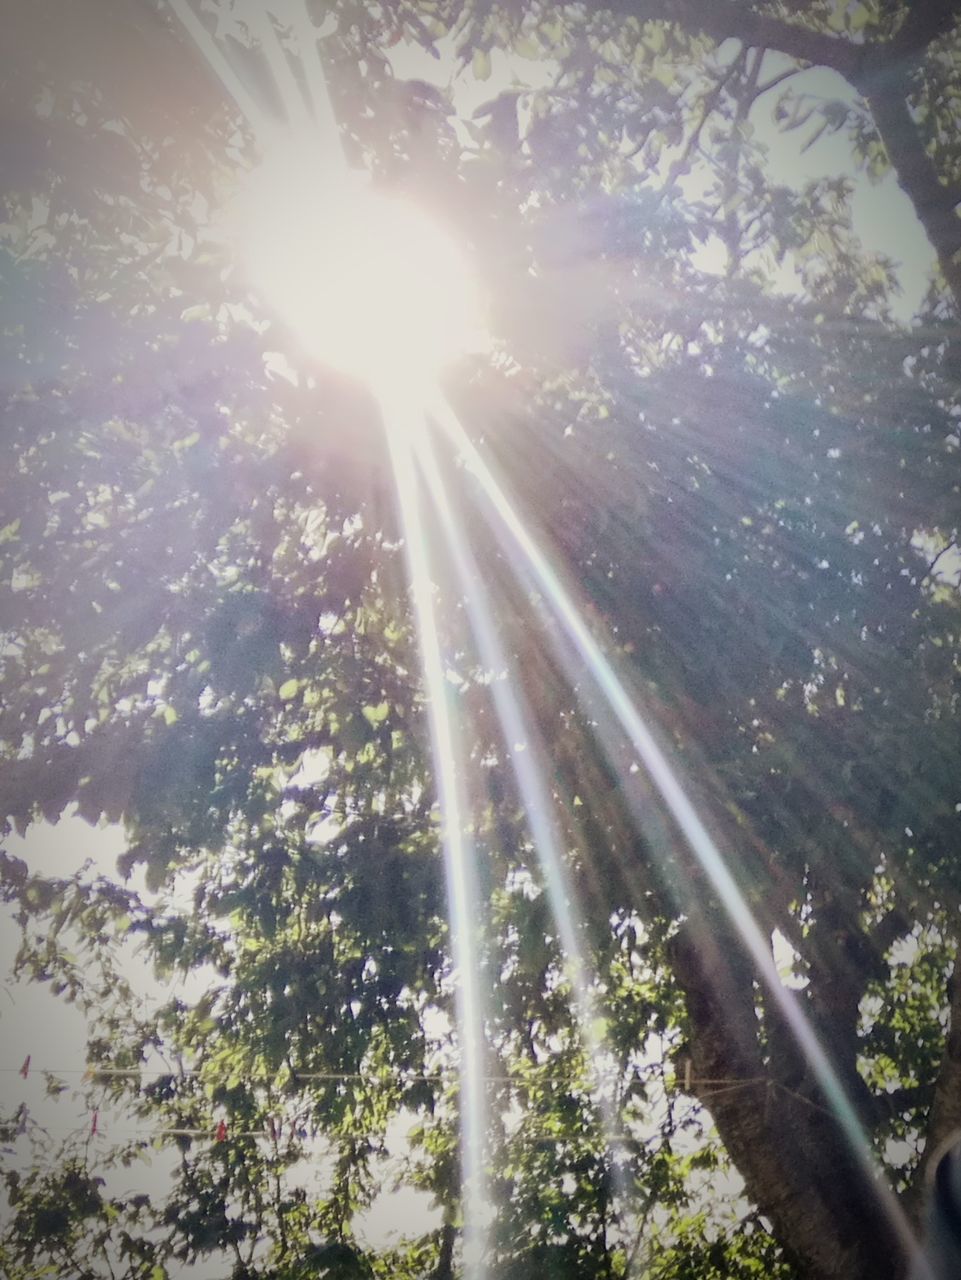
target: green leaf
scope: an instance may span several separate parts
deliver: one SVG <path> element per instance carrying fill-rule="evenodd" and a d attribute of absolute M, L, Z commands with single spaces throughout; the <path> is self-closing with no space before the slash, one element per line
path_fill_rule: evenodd
<path fill-rule="evenodd" d="M 375 727 L 383 722 L 387 718 L 390 708 L 388 702 L 384 701 L 376 705 L 367 705 L 362 708 L 362 713 L 370 725 Z"/>
<path fill-rule="evenodd" d="M 531 60 L 537 59 L 541 56 L 542 50 L 540 44 L 534 39 L 528 36 L 520 38 L 514 42 L 514 50 L 517 55 L 523 58 Z"/>

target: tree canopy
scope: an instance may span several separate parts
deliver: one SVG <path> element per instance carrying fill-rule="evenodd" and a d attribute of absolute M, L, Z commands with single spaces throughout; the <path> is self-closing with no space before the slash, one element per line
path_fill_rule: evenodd
<path fill-rule="evenodd" d="M 81 1007 L 89 1025 L 83 1096 L 92 1115 L 125 1118 L 59 1141 L 10 1093 L 2 1119 L 7 1211 L 0 1260 L 7 1275 L 160 1280 L 192 1272 L 250 1280 L 453 1277 L 462 1273 L 455 990 L 437 792 L 402 527 L 378 407 L 364 387 L 306 359 L 212 230 L 219 210 L 255 151 L 247 124 L 166 5 L 99 0 L 71 8 L 42 0 L 9 13 L 0 66 L 2 101 L 5 470 L 2 485 L 0 800 L 8 836 L 74 812 L 92 826 L 122 823 L 127 847 L 115 870 L 37 875 L 8 843 L 0 889 L 22 936 L 16 971 Z M 309 4 L 346 152 L 381 187 L 426 205 L 469 247 L 488 297 L 492 349 L 451 369 L 444 387 L 686 785 L 855 1111 L 878 1167 L 915 1223 L 930 1156 L 961 1122 L 961 985 L 953 979 L 959 936 L 959 383 L 961 10 L 943 2 L 662 0 L 361 3 Z M 491 1208 L 490 1280 L 624 1276 L 892 1280 L 906 1276 L 905 1250 L 778 1001 L 536 583 L 518 567 L 454 448 L 438 446 L 436 463 L 483 572 L 508 670 L 489 669 L 469 621 L 469 591 L 439 555 L 435 581 L 450 699 L 461 734 L 479 890 Z M 611 1081 L 615 1139 L 605 1130 L 560 934 L 513 764 L 529 751 L 552 801 Z M 911 202 L 936 264 L 917 316 L 898 314 L 898 263 L 862 244 L 851 212 L 858 186 L 895 181 Z M 195 11 L 265 110 L 281 110 L 249 6 L 218 0 Z M 386 1244 L 364 1234 L 364 1212 L 387 1187 L 424 1193 L 402 1237 Z M 816 156 L 828 138 L 844 144 L 847 170 L 787 183 L 771 175 L 778 147 Z M 526 744 L 505 739 L 491 694 L 503 680 L 521 692 L 533 726 Z M 145 1012 L 129 979 L 134 947 L 171 987 L 160 1009 Z M 292 5 L 266 5 L 284 49 Z"/>

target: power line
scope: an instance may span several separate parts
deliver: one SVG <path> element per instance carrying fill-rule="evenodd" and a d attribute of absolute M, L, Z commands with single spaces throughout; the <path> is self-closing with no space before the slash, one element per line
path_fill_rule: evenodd
<path fill-rule="evenodd" d="M 89 1082 L 103 1077 L 114 1078 L 153 1076 L 180 1079 L 199 1078 L 210 1079 L 210 1072 L 200 1068 L 177 1069 L 141 1067 L 125 1068 L 91 1065 L 84 1068 L 59 1068 L 32 1064 L 26 1072 L 23 1067 L 0 1067 L 0 1074 L 20 1074 L 25 1080 L 31 1072 L 56 1076 L 79 1076 Z M 400 1071 L 388 1073 L 364 1072 L 305 1071 L 289 1067 L 291 1078 L 296 1081 L 342 1081 L 351 1080 L 385 1084 L 397 1082 L 429 1082 L 440 1083 L 457 1081 L 457 1074 L 454 1070 L 443 1073 L 421 1073 Z M 480 1077 L 486 1081 L 504 1083 L 523 1083 L 523 1076 L 504 1074 L 490 1074 Z M 223 1073 L 222 1079 L 231 1079 L 236 1073 Z M 268 1083 L 268 1080 L 253 1080 L 252 1083 Z"/>

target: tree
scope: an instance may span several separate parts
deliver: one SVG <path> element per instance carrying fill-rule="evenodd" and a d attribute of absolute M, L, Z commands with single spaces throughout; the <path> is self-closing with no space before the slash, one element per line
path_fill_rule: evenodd
<path fill-rule="evenodd" d="M 13 16 L 5 61 L 5 286 L 18 303 L 4 374 L 10 459 L 4 483 L 2 806 L 12 830 L 70 810 L 128 832 L 117 880 L 80 874 L 47 881 L 7 854 L 1 883 L 24 935 L 18 969 L 82 1005 L 89 1018 L 90 1107 L 125 1109 L 143 1128 L 133 1141 L 51 1148 L 22 1110 L 8 1118 L 6 1270 L 12 1275 L 171 1277 L 206 1257 L 240 1277 L 452 1276 L 458 1267 L 459 1183 L 451 966 L 433 780 L 397 514 L 376 409 L 361 389 L 320 369 L 294 383 L 271 376 L 265 352 L 297 353 L 280 324 L 249 323 L 245 282 L 206 237 L 207 214 L 228 189 L 242 125 L 165 10 L 101 2 L 69 16 L 40 4 Z M 595 633 L 682 769 L 760 926 L 788 943 L 797 994 L 897 1192 L 914 1215 L 927 1161 L 959 1117 L 958 865 L 957 322 L 959 267 L 956 20 L 945 5 L 651 5 L 342 5 L 324 48 L 346 145 L 380 182 L 441 210 L 473 246 L 490 289 L 497 356 L 452 373 L 449 389 L 473 439 L 483 439 L 555 562 L 567 568 Z M 582 1276 L 902 1277 L 906 1261 L 824 1095 L 731 923 L 587 680 L 552 639 L 538 594 L 513 576 L 496 532 L 475 527 L 502 631 L 545 751 L 616 1077 L 619 1143 L 606 1149 L 544 886 L 479 657 L 459 609 L 450 609 L 445 640 L 472 762 L 472 819 L 488 908 L 486 974 L 499 993 L 487 1026 L 495 1176 L 492 1275 Z M 850 180 L 826 177 L 795 190 L 771 182 L 756 120 L 768 110 L 784 134 L 848 137 L 853 172 L 897 172 L 939 260 L 924 313 L 911 328 L 893 322 L 894 264 L 864 251 L 852 229 Z M 499 48 L 544 68 L 546 88 L 498 90 L 466 121 L 439 90 L 392 75 L 387 56 L 398 40 L 446 48 L 483 83 Z M 400 1179 L 432 1196 L 440 1216 L 393 1251 L 365 1245 L 357 1216 L 377 1192 L 397 1123 L 411 1124 Z M 148 1018 L 123 979 L 131 943 L 188 985 Z M 145 1159 L 158 1133 L 177 1154 L 166 1193 L 131 1191 L 117 1172 Z M 253 83 L 263 70 L 239 8 L 218 6 L 218 24 Z M 803 64 L 831 68 L 855 93 L 820 100 L 796 87 Z M 745 1190 L 706 1196 L 732 1162 Z M 791 268 L 792 296 L 769 283 L 778 262 Z M 705 245 L 720 250 L 720 271 L 697 269 Z"/>

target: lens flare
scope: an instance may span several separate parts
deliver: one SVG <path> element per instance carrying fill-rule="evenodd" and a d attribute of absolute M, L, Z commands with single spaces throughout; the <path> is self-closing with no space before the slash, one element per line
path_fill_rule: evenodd
<path fill-rule="evenodd" d="M 233 69 L 214 38 L 196 15 L 187 0 L 169 0 L 170 6 L 208 65 L 217 76 L 257 136 L 263 139 L 269 130 L 269 122 L 264 112 Z"/>
<path fill-rule="evenodd" d="M 615 1084 L 609 1072 L 610 1056 L 597 1029 L 601 1023 L 600 1010 L 594 994 L 594 976 L 582 942 L 583 926 L 564 856 L 564 843 L 555 815 L 556 808 L 547 785 L 540 745 L 523 692 L 509 675 L 513 665 L 504 649 L 483 579 L 453 507 L 426 432 L 415 440 L 415 455 L 425 478 L 464 594 L 468 614 L 482 663 L 489 671 L 509 673 L 492 681 L 492 696 L 505 744 L 525 744 L 511 753 L 511 765 L 523 804 L 551 911 L 566 962 L 576 1022 L 591 1078 L 593 1099 L 601 1118 L 602 1134 L 611 1159 L 618 1211 L 627 1216 L 631 1195 L 615 1153 L 622 1136 L 613 1103 Z"/>
<path fill-rule="evenodd" d="M 228 236 L 236 245 L 254 290 L 290 329 L 310 356 L 364 382 L 391 402 L 423 396 L 444 368 L 467 352 L 482 349 L 484 343 L 478 292 L 464 255 L 443 227 L 411 203 L 375 191 L 361 174 L 329 171 L 309 134 L 291 137 L 275 145 L 243 185 L 226 216 Z"/>
<path fill-rule="evenodd" d="M 347 169 L 317 47 L 320 35 L 302 2 L 279 8 L 269 3 L 251 20 L 288 119 L 281 131 L 249 91 L 186 0 L 170 0 L 171 7 L 255 133 L 263 160 L 243 184 L 224 221 L 255 289 L 313 357 L 369 384 L 381 404 L 396 477 L 430 710 L 434 757 L 442 813 L 457 997 L 462 1089 L 462 1164 L 465 1204 L 464 1272 L 472 1280 L 484 1280 L 484 1231 L 489 1214 L 484 1177 L 486 1118 L 483 1072 L 484 1029 L 480 954 L 476 939 L 479 899 L 463 801 L 461 751 L 448 706 L 413 453 L 425 429 L 423 405 L 451 437 L 601 692 L 721 900 L 802 1049 L 868 1180 L 875 1174 L 866 1139 L 824 1049 L 794 999 L 780 982 L 768 945 L 720 852 L 639 710 L 595 640 L 562 581 L 521 520 L 436 386 L 440 371 L 466 353 L 487 348 L 476 286 L 460 250 L 443 228 L 410 205 L 374 192 L 369 183 Z M 561 864 L 548 852 L 544 871 L 562 938 L 582 978 L 584 973 Z M 554 841 L 542 779 L 525 767 L 518 775 L 539 846 L 549 851 Z M 915 1237 L 901 1207 L 885 1183 L 875 1182 L 878 1197 L 911 1259 L 918 1258 Z M 499 695 L 499 712 L 512 737 L 526 735 L 521 703 L 508 690 Z M 305 99 L 273 19 L 295 36 L 304 75 Z M 480 610 L 478 631 L 491 656 L 498 650 Z M 575 982 L 575 1000 L 587 999 Z M 918 1275 L 930 1276 L 922 1261 Z"/>
<path fill-rule="evenodd" d="M 438 394 L 429 406 L 431 417 L 443 428 L 473 474 L 490 505 L 511 536 L 561 624 L 632 745 L 665 806 L 693 852 L 758 969 L 762 979 L 800 1047 L 854 1155 L 908 1258 L 920 1258 L 917 1237 L 899 1201 L 886 1183 L 879 1180 L 869 1144 L 853 1106 L 824 1049 L 798 1003 L 782 983 L 767 942 L 720 851 L 691 802 L 679 778 L 615 670 L 602 651 L 561 580 L 470 439 L 448 401 Z"/>
<path fill-rule="evenodd" d="M 446 676 L 434 602 L 434 593 L 413 453 L 427 426 L 417 402 L 381 401 L 381 406 L 392 459 L 405 542 L 424 681 L 427 691 L 432 750 L 441 817 L 450 924 L 451 952 L 457 981 L 455 997 L 459 1050 L 461 1160 L 464 1222 L 464 1272 L 468 1280 L 486 1280 L 485 1243 L 490 1210 L 486 1174 L 487 1105 L 484 1076 L 485 1046 L 480 941 L 480 898 L 476 881 L 476 858 L 469 834 L 463 782 L 464 753 L 449 702 L 452 690 Z"/>

